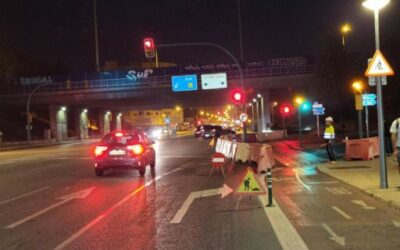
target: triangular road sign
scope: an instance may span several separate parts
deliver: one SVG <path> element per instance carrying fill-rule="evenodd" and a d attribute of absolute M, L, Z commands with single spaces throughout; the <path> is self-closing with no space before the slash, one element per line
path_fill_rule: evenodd
<path fill-rule="evenodd" d="M 383 55 L 380 51 L 381 50 L 377 50 L 374 55 L 368 66 L 367 71 L 366 69 L 365 75 L 369 77 L 372 76 L 381 76 L 394 75 L 394 72 L 392 68 Z"/>
<path fill-rule="evenodd" d="M 255 173 L 250 167 L 248 167 L 245 173 L 240 180 L 240 182 L 236 189 L 236 194 L 243 195 L 259 195 L 264 194 L 266 193 L 262 185 L 258 179 L 256 178 Z"/>

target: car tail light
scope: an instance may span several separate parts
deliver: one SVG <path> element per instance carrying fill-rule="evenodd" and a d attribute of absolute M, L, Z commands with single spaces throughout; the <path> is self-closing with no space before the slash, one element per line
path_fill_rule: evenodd
<path fill-rule="evenodd" d="M 103 154 L 108 148 L 109 147 L 103 146 L 96 146 L 95 150 L 94 151 L 95 156 L 99 156 Z"/>
<path fill-rule="evenodd" d="M 134 144 L 136 145 L 131 145 L 127 146 L 128 150 L 131 150 L 133 154 L 138 155 L 142 154 L 144 151 L 144 150 L 143 146 L 139 144 Z"/>
<path fill-rule="evenodd" d="M 123 135 L 123 133 L 119 132 L 115 133 L 115 136 L 118 137 L 122 137 Z"/>

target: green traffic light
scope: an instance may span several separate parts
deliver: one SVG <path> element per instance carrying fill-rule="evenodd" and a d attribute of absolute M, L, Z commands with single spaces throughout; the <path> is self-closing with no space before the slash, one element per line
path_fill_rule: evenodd
<path fill-rule="evenodd" d="M 309 101 L 305 101 L 302 105 L 301 103 L 301 111 L 305 112 L 310 110 L 311 108 L 311 103 Z"/>

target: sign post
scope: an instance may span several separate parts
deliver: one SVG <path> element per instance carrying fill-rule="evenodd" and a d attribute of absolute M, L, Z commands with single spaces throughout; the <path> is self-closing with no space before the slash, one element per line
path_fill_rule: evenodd
<path fill-rule="evenodd" d="M 368 106 L 375 106 L 377 102 L 376 101 L 376 97 L 378 97 L 374 94 L 363 94 L 363 106 L 365 106 L 365 115 L 366 131 L 366 135 L 368 139 L 369 137 L 369 113 Z"/>
<path fill-rule="evenodd" d="M 320 115 L 324 115 L 325 109 L 322 104 L 318 103 L 319 102 L 314 102 L 313 106 L 312 104 L 313 114 L 316 115 L 317 119 L 317 136 L 320 137 L 320 126 L 319 117 Z"/>
<path fill-rule="evenodd" d="M 225 164 L 226 160 L 226 158 L 224 154 L 217 152 L 213 154 L 211 158 L 211 162 L 212 168 L 210 172 L 209 176 L 211 176 L 214 170 L 214 169 L 219 168 L 221 169 L 222 174 L 224 177 L 225 178 L 224 168 L 223 168 Z"/>
<path fill-rule="evenodd" d="M 379 142 L 380 164 L 380 187 L 386 189 L 388 188 L 387 175 L 387 167 L 385 147 L 384 134 L 384 120 L 382 94 L 382 83 L 381 79 L 383 76 L 394 75 L 394 71 L 393 70 L 379 49 L 377 45 L 377 49 L 372 59 L 369 64 L 365 74 L 368 77 L 376 77 L 377 94 L 378 128 Z"/>

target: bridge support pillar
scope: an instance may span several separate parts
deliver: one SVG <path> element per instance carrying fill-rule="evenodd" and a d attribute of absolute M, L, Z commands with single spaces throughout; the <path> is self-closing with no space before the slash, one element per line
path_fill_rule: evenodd
<path fill-rule="evenodd" d="M 88 131 L 89 123 L 88 111 L 87 109 L 77 108 L 74 113 L 75 123 L 75 128 L 76 134 L 80 140 L 89 138 L 89 129 Z"/>
<path fill-rule="evenodd" d="M 109 133 L 111 129 L 111 125 L 112 115 L 110 111 L 101 111 L 99 115 L 99 124 L 100 134 L 103 136 L 108 133 Z"/>
<path fill-rule="evenodd" d="M 122 113 L 118 113 L 116 116 L 116 130 L 122 130 Z"/>
<path fill-rule="evenodd" d="M 272 125 L 271 114 L 272 109 L 271 102 L 270 93 L 271 92 L 267 91 L 263 93 L 265 106 L 264 112 L 265 122 L 264 120 L 265 124 L 262 127 L 268 130 L 271 129 Z"/>
<path fill-rule="evenodd" d="M 50 105 L 49 107 L 50 119 L 50 125 L 51 133 L 53 138 L 55 137 L 57 141 L 63 141 L 67 139 L 68 137 L 68 111 L 66 107 L 65 106 L 55 105 Z"/>

